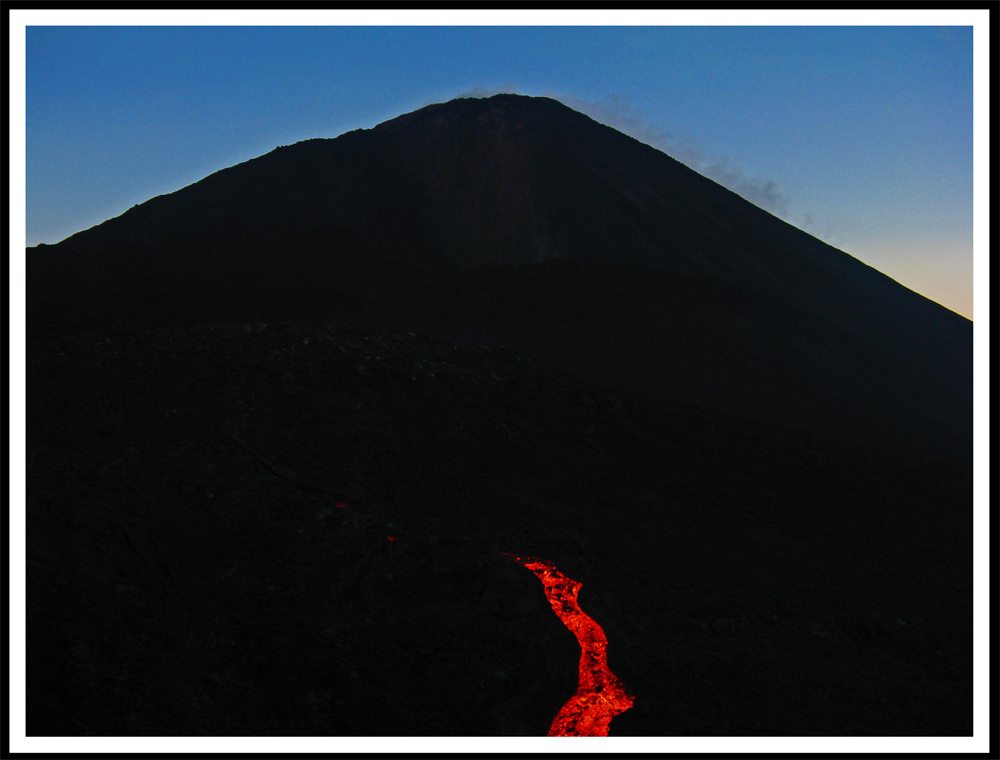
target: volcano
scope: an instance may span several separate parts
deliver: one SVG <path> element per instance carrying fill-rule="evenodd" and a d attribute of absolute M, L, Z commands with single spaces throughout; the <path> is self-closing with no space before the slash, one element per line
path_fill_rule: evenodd
<path fill-rule="evenodd" d="M 54 244 L 27 250 L 28 727 L 31 735 L 544 735 L 587 686 L 628 691 L 598 722 L 611 735 L 965 735 L 972 727 L 972 323 L 775 217 L 664 154 L 549 98 L 501 95 L 434 104 L 367 129 L 277 148 Z M 575 634 L 534 576 L 544 566 L 572 585 Z M 600 679 L 580 665 L 584 639 L 599 641 Z M 542 558 L 521 567 L 504 556 Z"/>
<path fill-rule="evenodd" d="M 658 151 L 547 98 L 499 95 L 432 105 L 365 130 L 285 146 L 133 208 L 119 217 L 28 255 L 29 321 L 85 322 L 105 318 L 152 323 L 362 319 L 389 327 L 516 345 L 575 373 L 621 384 L 642 396 L 868 440 L 938 458 L 967 461 L 971 455 L 972 323 L 757 207 Z"/>

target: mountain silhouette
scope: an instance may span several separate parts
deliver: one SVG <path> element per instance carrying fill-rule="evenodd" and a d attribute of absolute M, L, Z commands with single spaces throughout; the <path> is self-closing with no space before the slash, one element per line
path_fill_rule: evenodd
<path fill-rule="evenodd" d="M 601 704 L 584 689 L 584 638 L 624 691 L 630 708 L 593 719 L 612 736 L 949 736 L 972 734 L 971 323 L 749 203 L 662 153 L 549 99 L 502 95 L 433 105 L 365 130 L 278 148 L 52 245 L 28 249 L 26 386 L 27 724 L 29 735 L 543 736 L 569 704 Z M 558 573 L 589 622 L 582 640 L 562 621 L 539 567 Z"/>
<path fill-rule="evenodd" d="M 109 318 L 158 323 L 363 319 L 402 329 L 420 329 L 464 339 L 506 341 L 574 372 L 617 384 L 672 405 L 694 405 L 882 443 L 936 457 L 967 460 L 971 452 L 972 323 L 753 205 L 666 155 L 548 98 L 500 95 L 427 106 L 369 129 L 282 147 L 143 205 L 27 257 L 31 321 Z"/>

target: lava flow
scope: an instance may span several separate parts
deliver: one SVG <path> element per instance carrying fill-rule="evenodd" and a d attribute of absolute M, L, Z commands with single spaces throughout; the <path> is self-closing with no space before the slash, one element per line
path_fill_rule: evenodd
<path fill-rule="evenodd" d="M 579 641 L 582 650 L 579 668 L 579 679 L 577 691 L 557 714 L 548 732 L 548 736 L 607 736 L 610 723 L 613 717 L 629 709 L 634 700 L 607 665 L 607 639 L 601 627 L 580 609 L 577 599 L 582 583 L 573 580 L 558 572 L 553 564 L 534 558 L 512 557 L 542 580 L 546 596 L 556 614 Z"/>

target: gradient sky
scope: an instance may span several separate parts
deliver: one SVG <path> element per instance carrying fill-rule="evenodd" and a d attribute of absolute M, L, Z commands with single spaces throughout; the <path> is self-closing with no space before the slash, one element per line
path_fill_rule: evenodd
<path fill-rule="evenodd" d="M 215 171 L 269 152 L 279 145 L 370 126 L 433 102 L 505 91 L 553 97 L 662 150 L 777 215 L 967 317 L 972 317 L 973 103 L 973 32 L 971 26 L 663 27 L 646 26 L 170 27 L 29 26 L 26 31 L 26 243 L 52 243 L 124 212 L 133 205 L 192 183 Z"/>

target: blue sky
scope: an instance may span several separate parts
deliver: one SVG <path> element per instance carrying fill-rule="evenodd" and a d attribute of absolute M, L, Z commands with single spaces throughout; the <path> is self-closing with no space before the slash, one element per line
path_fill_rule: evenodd
<path fill-rule="evenodd" d="M 53 243 L 114 216 L 158 194 L 174 191 L 222 168 L 264 154 L 276 146 L 372 126 L 401 113 L 463 95 L 508 91 L 554 97 L 671 155 L 781 217 L 965 316 L 972 317 L 973 101 L 973 32 L 970 26 L 899 26 L 784 27 L 596 26 L 203 27 L 29 26 L 26 31 L 26 243 Z"/>

